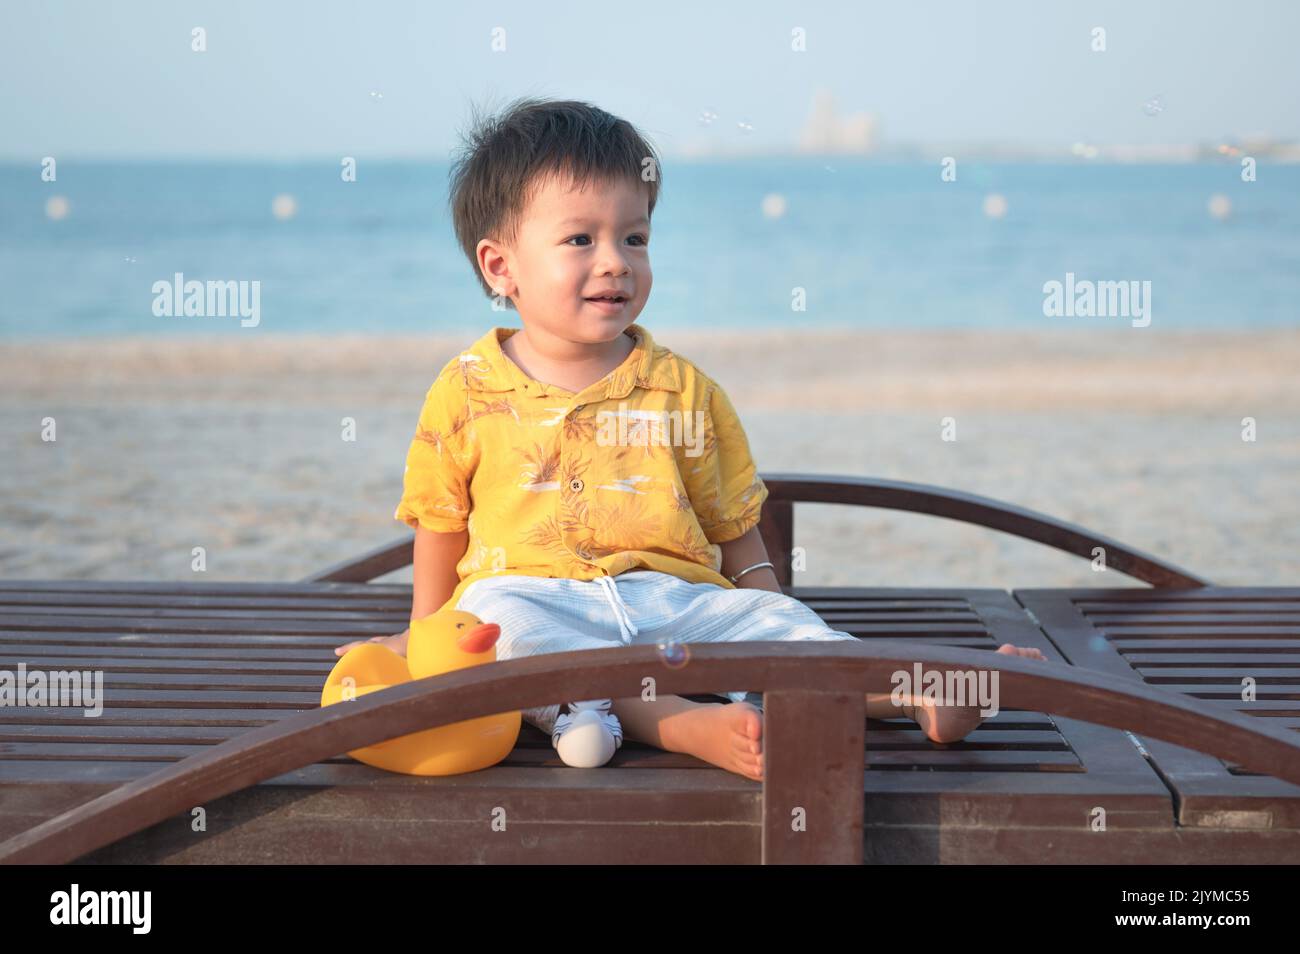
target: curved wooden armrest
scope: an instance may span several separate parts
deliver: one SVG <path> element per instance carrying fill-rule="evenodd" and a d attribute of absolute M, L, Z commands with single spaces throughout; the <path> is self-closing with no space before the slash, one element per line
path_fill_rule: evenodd
<path fill-rule="evenodd" d="M 494 713 L 542 706 L 559 699 L 622 698 L 641 694 L 643 677 L 653 674 L 658 694 L 707 694 L 741 685 L 763 687 L 766 711 L 763 859 L 862 862 L 864 692 L 890 692 L 893 672 L 912 672 L 915 662 L 930 668 L 999 673 L 997 703 L 1003 707 L 1045 712 L 1127 730 L 1227 759 L 1251 769 L 1300 785 L 1300 736 L 1255 718 L 1134 680 L 1047 662 L 966 649 L 920 647 L 896 640 L 872 640 L 869 644 L 840 641 L 759 642 L 691 645 L 690 665 L 669 669 L 651 646 L 546 654 L 475 667 L 368 694 L 351 702 L 319 708 L 250 731 L 119 788 L 0 844 L 0 863 L 65 863 L 201 804 L 319 760 L 408 733 Z M 835 817 L 838 837 L 825 841 L 790 836 L 789 806 L 811 803 L 826 817 Z"/>
<path fill-rule="evenodd" d="M 302 579 L 302 583 L 336 582 L 365 583 L 412 564 L 414 553 L 414 534 L 370 550 L 359 556 L 340 562 Z"/>
<path fill-rule="evenodd" d="M 1097 547 L 1104 549 L 1107 568 L 1158 587 L 1196 587 L 1210 585 L 1207 581 L 1184 569 L 1098 533 L 1031 510 L 981 496 L 926 484 L 846 476 L 763 472 L 760 476 L 769 490 L 761 525 L 770 558 L 777 564 L 777 577 L 782 586 L 791 584 L 791 551 L 793 547 L 793 502 L 835 503 L 916 512 L 982 526 L 1052 547 L 1091 560 Z M 406 537 L 306 577 L 302 582 L 367 582 L 412 563 L 414 537 Z"/>
<path fill-rule="evenodd" d="M 762 474 L 769 491 L 768 501 L 834 503 L 916 512 L 982 526 L 1052 547 L 1091 560 L 1097 547 L 1104 549 L 1107 568 L 1159 587 L 1198 587 L 1210 584 L 1195 574 L 1094 531 L 1062 521 L 1045 514 L 986 497 L 931 485 L 882 479 L 785 473 Z"/>

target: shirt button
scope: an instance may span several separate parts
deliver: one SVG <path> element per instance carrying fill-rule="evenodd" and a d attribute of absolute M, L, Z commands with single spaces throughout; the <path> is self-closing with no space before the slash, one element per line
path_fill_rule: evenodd
<path fill-rule="evenodd" d="M 571 490 L 576 493 L 581 492 L 584 487 L 583 481 L 579 478 L 576 477 L 571 480 L 569 485 Z"/>

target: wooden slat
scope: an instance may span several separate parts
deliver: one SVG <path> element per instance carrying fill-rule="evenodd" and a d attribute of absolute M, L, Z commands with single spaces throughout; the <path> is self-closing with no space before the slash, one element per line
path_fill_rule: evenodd
<path fill-rule="evenodd" d="M 214 608 L 279 611 L 409 613 L 410 605 L 409 594 L 375 595 L 368 599 L 358 596 L 333 597 L 323 593 L 314 595 L 282 596 L 272 593 L 259 596 L 219 595 L 184 592 L 163 594 L 108 591 L 83 592 L 78 590 L 18 592 L 10 590 L 0 590 L 0 615 L 21 607 L 82 607 L 102 609 L 168 608 L 210 611 Z"/>
<path fill-rule="evenodd" d="M 1169 683 L 1159 680 L 1144 680 L 1150 685 L 1213 701 L 1221 700 L 1234 703 L 1240 708 L 1247 708 L 1258 705 L 1261 701 L 1282 701 L 1300 698 L 1294 684 L 1286 685 L 1276 685 L 1260 681 L 1255 687 L 1256 702 L 1244 702 L 1241 698 L 1242 688 L 1238 685 L 1217 685 L 1179 682 Z"/>
<path fill-rule="evenodd" d="M 1160 654 L 1185 652 L 1191 655 L 1244 652 L 1261 653 L 1293 653 L 1300 649 L 1300 639 L 1274 639 L 1251 637 L 1234 638 L 1231 650 L 1223 649 L 1219 634 L 1184 639 L 1143 639 L 1111 634 L 1108 638 L 1118 651 L 1126 654 L 1143 653 Z"/>
<path fill-rule="evenodd" d="M 1124 651 L 1123 646 L 1116 647 L 1133 668 L 1148 668 L 1154 670 L 1177 668 L 1192 670 L 1228 666 L 1251 666 L 1267 669 L 1292 669 L 1300 667 L 1300 653 L 1295 652 L 1231 651 L 1152 653 Z"/>
<path fill-rule="evenodd" d="M 35 653 L 43 646 L 128 646 L 208 650 L 272 648 L 280 647 L 303 651 L 329 651 L 354 639 L 366 639 L 385 632 L 332 633 L 326 636 L 316 636 L 287 633 L 144 633 L 104 631 L 82 632 L 61 631 L 32 633 L 0 630 L 0 641 L 32 647 Z"/>
<path fill-rule="evenodd" d="M 113 645 L 110 650 L 101 650 L 95 643 L 55 643 L 30 639 L 24 643 L 0 642 L 0 658 L 14 660 L 51 659 L 86 658 L 87 654 L 123 662 L 138 661 L 174 662 L 179 665 L 187 663 L 202 666 L 212 663 L 283 664 L 289 667 L 328 660 L 331 665 L 339 658 L 333 654 L 333 645 L 343 645 L 342 641 L 321 649 L 278 647 L 243 647 L 236 643 L 227 648 L 176 647 L 169 645 L 143 645 L 136 641 Z"/>
<path fill-rule="evenodd" d="M 1198 666 L 1177 665 L 1137 666 L 1130 659 L 1130 665 L 1149 682 L 1167 684 L 1184 682 L 1189 683 L 1203 683 L 1234 684 L 1240 687 L 1242 677 L 1250 675 L 1259 685 L 1300 685 L 1300 663 L 1258 663 L 1218 664 Z"/>
<path fill-rule="evenodd" d="M 355 598 L 366 601 L 385 596 L 410 597 L 410 584 L 294 583 L 260 582 L 189 582 L 58 580 L 0 580 L 0 595 L 10 591 L 56 593 L 70 592 L 86 594 L 95 593 L 178 595 L 223 597 L 230 596 L 268 596 L 279 599 L 303 597 L 309 600 L 321 595 L 333 598 Z"/>
<path fill-rule="evenodd" d="M 319 681 L 321 685 L 337 660 L 325 660 L 323 655 L 316 660 L 260 659 L 215 659 L 207 657 L 158 657 L 142 655 L 67 655 L 42 651 L 39 655 L 17 655 L 0 650 L 0 669 L 16 670 L 21 663 L 32 669 L 110 669 L 115 673 L 143 673 L 258 674 L 285 674 L 321 676 Z"/>
<path fill-rule="evenodd" d="M 1300 611 L 1300 600 L 1248 598 L 1243 595 L 1221 595 L 1216 598 L 1199 599 L 1187 591 L 1181 591 L 1187 597 L 1171 600 L 1159 594 L 1163 591 L 1155 591 L 1155 596 L 1143 596 L 1154 592 L 1150 590 L 1138 590 L 1128 596 L 1117 596 L 1106 599 L 1079 599 L 1074 604 L 1083 615 L 1090 617 L 1100 614 L 1114 615 L 1152 613 L 1179 615 L 1210 613 L 1226 614 L 1289 611 Z M 1245 592 L 1247 588 L 1238 588 Z"/>
<path fill-rule="evenodd" d="M 319 702 L 320 689 L 295 691 L 275 691 L 257 688 L 245 691 L 227 690 L 204 691 L 200 688 L 169 690 L 157 690 L 137 688 L 119 689 L 105 687 L 99 700 L 104 706 L 129 706 L 138 707 L 161 706 L 230 707 L 279 708 Z M 81 707 L 48 707 L 46 711 L 56 711 L 60 708 L 68 714 L 80 712 Z M 15 711 L 22 707 L 14 706 Z"/>
<path fill-rule="evenodd" d="M 284 609 L 238 608 L 215 606 L 204 608 L 119 606 L 105 607 L 21 604 L 22 606 L 3 609 L 6 620 L 13 620 L 15 627 L 22 628 L 25 622 L 34 615 L 52 625 L 59 625 L 62 618 L 75 617 L 77 621 L 93 619 L 98 626 L 115 625 L 120 621 L 144 620 L 151 621 L 166 621 L 172 625 L 218 623 L 235 620 L 304 622 L 311 621 L 345 622 L 350 621 L 379 622 L 404 628 L 409 619 L 409 611 L 396 608 L 384 611 L 325 610 L 320 608 Z"/>
<path fill-rule="evenodd" d="M 61 616 L 38 613 L 9 612 L 4 615 L 4 634 L 57 629 L 64 632 L 87 631 L 104 631 L 111 625 L 113 630 L 126 633 L 211 634 L 277 634 L 282 635 L 324 633 L 336 634 L 394 632 L 393 624 L 386 620 L 363 618 L 352 620 L 331 618 L 263 620 L 215 614 L 206 618 L 164 619 L 136 616 L 110 617 L 73 615 Z"/>
<path fill-rule="evenodd" d="M 157 672 L 144 671 L 127 672 L 114 668 L 103 670 L 95 670 L 90 680 L 78 678 L 79 684 L 97 686 L 100 679 L 105 690 L 121 692 L 138 689 L 194 692 L 197 699 L 201 693 L 226 690 L 280 692 L 315 692 L 318 698 L 329 669 L 320 674 L 252 673 L 228 672 L 221 673 Z M 32 672 L 33 668 L 29 663 L 27 672 Z M 57 688 L 46 690 L 52 693 L 57 692 Z"/>
<path fill-rule="evenodd" d="M 102 714 L 92 719 L 86 717 L 81 709 L 61 708 L 0 707 L 0 724 L 8 725 L 15 724 L 79 725 L 91 722 L 106 724 L 202 725 L 207 724 L 235 725 L 253 728 L 295 715 L 312 708 L 313 704 L 259 707 L 219 706 L 141 706 L 115 705 L 105 701 Z"/>
<path fill-rule="evenodd" d="M 869 752 L 868 767 L 873 770 L 897 770 L 914 771 L 920 765 L 932 770 L 950 769 L 954 771 L 987 770 L 1034 772 L 1081 772 L 1082 768 L 1073 753 L 1053 751 L 995 750 L 969 750 L 958 752 L 931 750 L 916 752 Z"/>
<path fill-rule="evenodd" d="M 1258 625 L 1274 627 L 1280 624 L 1284 626 L 1300 624 L 1300 611 L 1265 613 L 1258 612 L 1138 613 L 1105 613 L 1085 614 L 1091 623 L 1099 629 L 1121 633 L 1134 626 L 1182 627 L 1193 621 L 1198 626 L 1222 625 L 1237 628 Z"/>

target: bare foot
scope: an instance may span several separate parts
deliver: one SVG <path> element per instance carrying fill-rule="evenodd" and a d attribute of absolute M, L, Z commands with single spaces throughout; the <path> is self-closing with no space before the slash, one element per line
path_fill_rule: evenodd
<path fill-rule="evenodd" d="M 335 648 L 334 653 L 340 657 L 353 648 L 368 643 L 378 643 L 385 646 L 400 656 L 405 656 L 409 632 L 409 628 L 401 633 L 388 636 L 379 636 L 373 637 L 368 640 L 357 640 Z"/>
<path fill-rule="evenodd" d="M 923 698 L 917 705 L 903 705 L 904 713 L 921 727 L 926 736 L 934 742 L 943 743 L 956 742 L 964 738 L 984 720 L 978 705 L 959 706 L 936 703 Z M 1046 657 L 1036 648 L 1019 647 L 1006 643 L 998 648 L 998 653 L 1046 661 Z"/>
<path fill-rule="evenodd" d="M 757 708 L 745 702 L 704 704 L 665 719 L 660 725 L 661 739 L 666 750 L 689 754 L 712 764 L 756 781 L 761 781 L 763 769 L 762 738 L 763 717 Z"/>

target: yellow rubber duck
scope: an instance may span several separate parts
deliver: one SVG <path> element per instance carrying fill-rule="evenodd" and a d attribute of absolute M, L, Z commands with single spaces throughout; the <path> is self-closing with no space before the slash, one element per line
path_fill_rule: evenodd
<path fill-rule="evenodd" d="M 343 702 L 402 683 L 496 661 L 496 643 L 501 631 L 496 623 L 485 623 L 470 613 L 449 608 L 411 622 L 406 658 L 377 643 L 365 643 L 350 650 L 335 664 L 322 690 L 321 706 Z M 382 769 L 409 774 L 435 776 L 459 774 L 486 768 L 503 760 L 515 746 L 521 726 L 520 711 L 495 714 L 409 734 L 347 753 L 353 758 Z"/>

